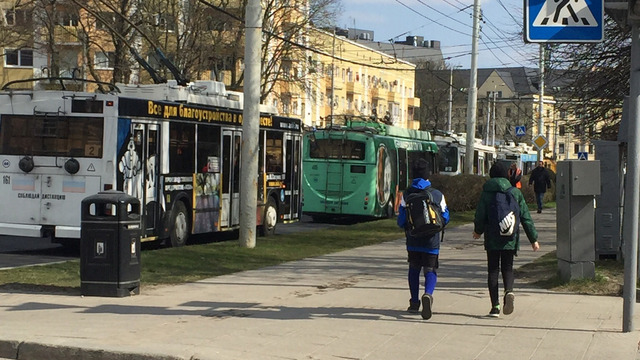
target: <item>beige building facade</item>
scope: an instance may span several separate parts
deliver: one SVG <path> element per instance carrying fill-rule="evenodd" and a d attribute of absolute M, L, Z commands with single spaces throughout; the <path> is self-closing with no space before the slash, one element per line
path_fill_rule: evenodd
<path fill-rule="evenodd" d="M 324 127 L 330 124 L 332 115 L 358 115 L 370 117 L 375 116 L 397 126 L 405 128 L 418 129 L 419 125 L 414 119 L 415 108 L 420 107 L 420 99 L 415 97 L 415 65 L 371 49 L 358 43 L 322 30 L 314 29 L 311 33 L 315 47 L 300 54 L 300 58 L 291 62 L 289 72 L 305 75 L 292 77 L 299 82 L 284 81 L 280 82 L 271 98 L 272 104 L 277 106 L 283 114 L 302 118 L 305 125 L 309 126 Z"/>

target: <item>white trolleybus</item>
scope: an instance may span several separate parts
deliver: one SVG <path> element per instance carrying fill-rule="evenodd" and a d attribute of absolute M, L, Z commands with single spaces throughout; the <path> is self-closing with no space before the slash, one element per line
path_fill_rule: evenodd
<path fill-rule="evenodd" d="M 474 139 L 474 153 L 472 158 L 466 155 L 466 133 L 457 134 L 450 133 L 445 135 L 435 135 L 433 139 L 438 146 L 439 168 L 439 173 L 445 175 L 456 175 L 464 173 L 465 162 L 469 161 L 473 161 L 473 174 L 478 175 L 488 175 L 490 167 L 496 160 L 496 148 L 492 146 L 483 144 L 481 139 Z"/>
<path fill-rule="evenodd" d="M 80 204 L 85 197 L 110 189 L 120 190 L 141 200 L 142 241 L 165 240 L 173 246 L 183 246 L 191 234 L 215 232 L 239 228 L 240 148 L 242 142 L 242 93 L 225 92 L 223 83 L 208 81 L 194 82 L 182 87 L 173 81 L 163 84 L 137 86 L 100 84 L 100 92 L 65 91 L 77 83 L 68 80 L 32 79 L 7 83 L 0 92 L 0 154 L 2 182 L 0 188 L 0 235 L 32 237 L 50 237 L 53 242 L 78 244 L 80 236 Z M 278 222 L 297 221 L 301 215 L 300 193 L 302 128 L 300 120 L 261 111 L 259 139 L 258 209 L 257 214 L 258 233 L 272 235 Z"/>

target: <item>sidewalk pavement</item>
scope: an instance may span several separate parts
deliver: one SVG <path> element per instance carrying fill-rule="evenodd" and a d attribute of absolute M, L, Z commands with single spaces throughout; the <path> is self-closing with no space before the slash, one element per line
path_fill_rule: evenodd
<path fill-rule="evenodd" d="M 622 333 L 622 298 L 559 293 L 528 287 L 516 279 L 516 304 L 514 314 L 497 318 L 486 317 L 490 304 L 486 283 L 485 254 L 480 241 L 472 241 L 470 224 L 448 230 L 442 247 L 438 283 L 434 297 L 433 317 L 427 321 L 406 312 L 408 301 L 406 252 L 403 239 L 266 268 L 207 279 L 194 283 L 143 290 L 140 295 L 122 298 L 88 297 L 46 294 L 0 293 L 0 358 L 29 360 L 160 359 L 222 360 L 233 359 L 485 359 L 489 360 L 538 359 L 640 359 L 638 349 L 639 331 Z M 534 253 L 525 240 L 514 266 L 520 266 L 555 248 L 555 210 L 546 210 L 541 214 L 532 214 L 540 235 L 541 251 Z M 640 318 L 635 316 L 636 327 L 640 327 Z"/>

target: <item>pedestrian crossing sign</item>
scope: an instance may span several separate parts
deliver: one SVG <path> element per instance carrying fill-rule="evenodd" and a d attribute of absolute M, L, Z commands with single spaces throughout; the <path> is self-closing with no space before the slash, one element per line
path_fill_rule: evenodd
<path fill-rule="evenodd" d="M 515 129 L 515 135 L 519 137 L 521 137 L 526 135 L 526 127 L 524 126 L 516 126 Z"/>
<path fill-rule="evenodd" d="M 550 43 L 602 42 L 604 36 L 604 0 L 525 0 L 525 42 Z"/>
<path fill-rule="evenodd" d="M 588 160 L 588 153 L 586 152 L 578 152 L 578 159 L 581 160 Z"/>

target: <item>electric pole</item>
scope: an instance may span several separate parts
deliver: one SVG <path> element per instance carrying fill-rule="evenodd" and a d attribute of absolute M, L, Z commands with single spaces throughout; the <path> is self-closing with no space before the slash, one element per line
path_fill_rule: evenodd
<path fill-rule="evenodd" d="M 479 31 L 480 7 L 480 0 L 474 0 L 473 11 L 472 51 L 471 56 L 470 83 L 468 93 L 467 119 L 466 140 L 466 148 L 465 171 L 466 174 L 472 174 L 473 172 L 474 147 L 477 104 L 477 64 Z"/>
<path fill-rule="evenodd" d="M 240 187 L 240 215 L 239 242 L 241 246 L 253 249 L 256 245 L 256 233 L 257 223 L 256 219 L 257 207 L 257 184 L 259 172 L 258 166 L 259 146 L 259 118 L 261 63 L 262 6 L 259 0 L 248 0 L 246 11 L 245 28 L 245 65 L 243 117 L 242 127 L 243 133 L 241 150 Z"/>

